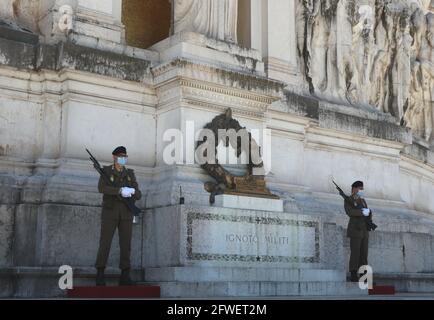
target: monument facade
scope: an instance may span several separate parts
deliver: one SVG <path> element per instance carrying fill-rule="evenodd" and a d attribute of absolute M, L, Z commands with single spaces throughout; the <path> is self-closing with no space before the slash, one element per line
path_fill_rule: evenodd
<path fill-rule="evenodd" d="M 73 268 L 75 285 L 93 283 L 93 266 L 98 244 L 101 198 L 97 188 L 98 177 L 87 157 L 86 147 L 105 165 L 111 162 L 111 149 L 122 144 L 129 150 L 129 166 L 134 170 L 143 195 L 137 204 L 144 212 L 133 232 L 132 255 L 133 278 L 144 283 L 159 283 L 163 297 L 280 296 L 293 295 L 364 295 L 368 293 L 346 283 L 349 241 L 345 236 L 348 219 L 342 199 L 331 182 L 334 178 L 347 193 L 354 180 L 362 180 L 378 229 L 371 234 L 368 260 L 377 281 L 394 284 L 399 292 L 434 292 L 434 220 L 433 45 L 433 1 L 375 0 L 305 0 L 171 1 L 171 19 L 166 38 L 143 48 L 130 46 L 125 34 L 141 20 L 134 0 L 13 0 L 0 3 L 0 297 L 52 297 L 66 294 L 58 288 L 59 266 L 68 264 Z M 249 140 L 249 149 L 270 149 L 270 158 L 263 157 L 266 173 L 254 180 L 245 175 L 246 166 L 207 168 L 191 160 L 188 150 L 195 150 L 197 140 L 187 138 L 216 120 L 228 123 L 230 128 L 266 132 L 262 137 Z M 119 260 L 118 247 L 113 246 L 106 273 L 115 277 Z M 167 162 L 168 148 L 172 146 L 184 153 Z M 148 9 L 159 7 L 151 0 L 145 0 Z M 182 133 L 179 141 L 170 132 Z M 180 186 L 185 201 L 180 205 Z"/>

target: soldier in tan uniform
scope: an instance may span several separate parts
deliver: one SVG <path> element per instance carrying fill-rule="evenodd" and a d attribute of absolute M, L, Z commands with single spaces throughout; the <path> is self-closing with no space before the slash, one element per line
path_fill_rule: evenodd
<path fill-rule="evenodd" d="M 98 188 L 99 192 L 103 194 L 101 221 L 101 228 L 99 248 L 95 265 L 97 269 L 96 286 L 105 286 L 104 273 L 110 250 L 112 240 L 115 230 L 118 229 L 120 250 L 120 263 L 121 275 L 119 285 L 133 285 L 134 283 L 130 277 L 130 258 L 133 220 L 133 215 L 126 205 L 121 201 L 121 197 L 131 197 L 135 200 L 140 200 L 141 194 L 135 176 L 134 171 L 125 167 L 127 159 L 127 155 L 126 148 L 121 146 L 116 148 L 112 153 L 114 164 L 103 168 L 106 175 L 114 185 L 110 185 L 100 177 Z"/>
<path fill-rule="evenodd" d="M 351 251 L 349 265 L 349 270 L 351 274 L 350 282 L 358 282 L 359 278 L 358 274 L 357 274 L 360 267 L 368 264 L 368 259 L 369 221 L 372 221 L 372 213 L 363 197 L 363 181 L 355 181 L 352 186 L 352 192 L 350 199 L 353 203 L 345 201 L 345 209 L 346 213 L 350 218 L 347 229 L 347 235 L 350 239 L 350 249 Z"/>

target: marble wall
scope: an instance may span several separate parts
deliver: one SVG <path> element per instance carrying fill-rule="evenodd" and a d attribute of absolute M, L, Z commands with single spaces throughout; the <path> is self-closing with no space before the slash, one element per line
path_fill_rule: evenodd
<path fill-rule="evenodd" d="M 173 165 L 162 160 L 168 142 L 161 139 L 168 128 L 186 131 L 186 121 L 194 121 L 197 130 L 230 107 L 241 125 L 251 129 L 269 129 L 271 137 L 271 172 L 266 178 L 268 187 L 283 200 L 284 212 L 275 215 L 281 220 L 321 222 L 319 234 L 324 265 L 332 269 L 344 269 L 348 246 L 344 235 L 348 219 L 343 211 L 342 200 L 330 180 L 336 179 L 346 191 L 354 180 L 364 180 L 368 204 L 373 208 L 379 229 L 373 239 L 373 264 L 383 272 L 434 272 L 434 264 L 428 257 L 432 243 L 434 208 L 432 193 L 434 182 L 434 152 L 429 143 L 432 78 L 432 11 L 424 1 L 315 1 L 251 0 L 250 49 L 237 46 L 236 8 L 224 1 L 218 5 L 213 1 L 187 1 L 180 5 L 174 34 L 147 49 L 132 48 L 124 43 L 119 1 L 54 0 L 40 3 L 47 13 L 38 23 L 40 30 L 29 28 L 38 35 L 29 39 L 29 33 L 20 29 L 12 2 L 2 2 L 1 13 L 15 31 L 0 39 L 0 265 L 14 268 L 29 264 L 45 268 L 66 261 L 89 267 L 93 264 L 99 209 L 101 197 L 96 188 L 98 178 L 84 150 L 88 147 L 103 164 L 110 163 L 112 147 L 122 144 L 129 148 L 129 166 L 135 170 L 144 195 L 138 206 L 148 211 L 135 237 L 134 267 L 146 267 L 146 255 L 161 246 L 160 254 L 167 265 L 180 262 L 179 247 L 165 245 L 164 241 L 142 240 L 150 234 L 142 228 L 165 231 L 162 235 L 174 242 L 185 221 L 181 221 L 179 202 L 179 185 L 183 187 L 186 204 L 200 209 L 200 213 L 218 212 L 220 208 L 209 209 L 209 195 L 202 185 L 211 179 L 199 166 L 183 162 Z M 251 230 L 248 224 L 220 222 L 208 224 L 196 218 L 193 248 L 196 253 L 234 254 L 235 250 L 253 250 L 234 246 L 220 253 L 221 246 L 202 241 L 209 230 L 218 239 L 220 229 Z M 306 235 L 306 248 L 294 237 L 285 249 L 306 252 L 308 258 L 316 258 L 316 227 L 282 230 L 271 224 L 270 229 L 282 234 L 284 240 L 292 235 Z M 57 30 L 58 8 L 68 3 L 76 12 L 72 29 L 66 32 Z M 193 6 L 195 11 L 225 17 L 207 21 L 207 15 L 193 16 L 186 4 Z M 226 209 L 233 216 L 246 216 L 241 209 Z M 84 247 L 93 242 L 81 257 L 76 248 Z M 386 263 L 380 259 L 383 251 Z"/>
<path fill-rule="evenodd" d="M 298 86 L 304 81 L 309 84 L 310 94 L 345 105 L 350 105 L 346 112 L 391 113 L 393 122 L 412 128 L 415 143 L 428 155 L 429 145 L 416 137 L 427 140 L 431 138 L 432 110 L 432 56 L 432 8 L 429 1 L 324 1 L 310 1 L 284 2 L 272 0 L 265 2 L 252 2 L 250 8 L 252 19 L 251 50 L 241 50 L 235 46 L 238 11 L 236 7 L 225 3 L 217 6 L 212 0 L 205 4 L 194 1 L 173 3 L 176 17 L 173 32 L 183 34 L 193 31 L 201 32 L 219 42 L 212 43 L 199 37 L 187 39 L 181 37 L 177 49 L 171 49 L 172 39 L 156 46 L 142 55 L 155 56 L 153 63 L 166 62 L 175 57 L 185 56 L 189 41 L 188 58 L 233 68 L 246 62 L 241 70 L 248 71 L 254 63 L 254 72 L 271 80 L 277 78 L 292 91 L 291 80 L 300 77 Z M 53 81 L 50 74 L 39 74 L 25 80 L 25 72 L 13 82 L 16 88 L 25 88 L 30 84 L 29 94 L 18 100 L 20 94 L 13 90 L 5 91 L 1 122 L 4 132 L 2 154 L 33 161 L 39 157 L 78 157 L 82 139 L 93 142 L 99 131 L 119 142 L 127 137 L 122 131 L 114 136 L 110 130 L 95 125 L 94 119 L 101 118 L 107 125 L 118 121 L 139 128 L 144 124 L 148 130 L 156 130 L 157 140 L 165 129 L 171 126 L 182 128 L 181 119 L 195 119 L 202 124 L 204 113 L 171 111 L 162 113 L 155 119 L 153 108 L 176 89 L 161 86 L 147 89 L 153 96 L 148 108 L 149 115 L 141 114 L 140 96 L 135 93 L 133 101 L 119 85 L 90 83 L 67 79 L 60 83 Z M 339 150 L 330 154 L 330 148 L 322 154 L 315 139 L 322 134 L 303 128 L 296 140 L 283 139 L 281 127 L 272 137 L 277 149 L 273 173 L 277 177 L 276 181 L 307 185 L 322 191 L 329 191 L 326 176 L 306 168 L 328 167 L 332 171 Z M 387 163 L 363 157 L 353 160 L 356 174 L 369 180 L 370 176 L 362 173 L 369 169 L 379 174 L 386 183 L 376 184 L 372 189 L 373 193 L 395 200 L 402 196 L 415 206 L 418 201 L 413 200 L 424 191 L 412 193 L 388 186 L 397 183 L 400 170 L 400 155 L 408 144 L 384 146 L 372 140 L 376 152 L 367 147 L 369 139 L 365 139 L 365 144 L 356 146 L 360 151 L 366 148 L 376 156 L 382 154 L 388 157 Z M 2 17 L 21 23 L 17 17 L 37 9 L 53 9 L 67 3 L 77 10 L 77 15 L 99 14 L 118 22 L 121 17 L 119 1 L 64 1 L 38 1 L 2 2 Z M 146 165 L 160 162 L 162 145 L 156 144 L 152 135 L 145 135 L 141 129 L 134 133 L 132 147 L 138 153 L 137 164 Z M 196 24 L 202 25 L 201 19 L 193 21 L 192 6 L 196 11 L 205 10 L 202 18 L 206 20 L 208 14 L 223 15 L 226 20 L 213 20 L 209 30 L 196 29 Z M 118 101 L 113 108 L 107 100 L 94 104 L 82 99 L 84 92 L 90 92 L 101 100 L 97 92 L 111 86 L 111 101 Z M 83 27 L 82 36 L 101 38 L 96 25 L 90 26 L 84 19 L 77 19 L 76 31 Z M 357 124 L 347 117 L 340 128 L 348 128 L 354 134 L 366 135 L 371 130 L 367 126 L 356 129 Z M 57 94 L 49 94 L 50 99 L 44 101 L 46 86 L 53 87 L 50 92 L 75 92 L 59 102 Z M 282 113 L 276 113 L 269 125 L 282 121 L 285 130 L 293 130 Z M 349 163 L 352 158 L 344 153 L 350 148 L 344 146 L 341 162 Z M 253 117 L 253 124 L 263 128 L 267 122 Z M 338 122 L 334 119 L 324 120 L 324 126 L 331 128 Z M 75 56 L 70 56 L 64 68 L 76 65 Z M 304 161 L 296 157 L 288 149 L 304 153 Z M 13 72 L 5 70 L 4 80 L 5 86 Z M 127 46 L 110 47 L 119 52 L 126 52 Z M 260 26 L 260 37 L 256 34 L 256 20 Z M 17 135 L 17 123 L 25 128 Z M 214 71 L 209 70 L 206 75 L 210 80 Z M 105 58 L 97 62 L 102 64 L 110 62 Z M 79 132 L 84 129 L 88 133 L 83 137 Z M 84 72 L 93 69 L 84 64 Z M 60 137 L 48 143 L 58 132 Z M 281 104 L 292 104 L 282 98 Z M 149 155 L 144 150 L 157 150 Z M 198 74 L 193 71 L 188 75 L 194 77 Z M 325 110 L 334 104 L 324 104 Z M 7 58 L 4 54 L 2 61 L 7 64 Z M 183 94 L 171 96 L 176 100 Z M 86 45 L 93 46 L 91 41 L 85 41 Z M 102 144 L 105 138 L 99 138 L 98 142 Z M 320 184 L 314 183 L 318 179 L 323 179 Z M 125 77 L 132 73 L 126 69 Z M 294 19 L 286 19 L 289 13 Z M 106 76 L 115 74 L 110 70 Z M 317 159 L 323 159 L 320 166 Z M 408 171 L 401 178 L 406 179 Z M 106 29 L 107 34 L 114 34 Z M 331 137 L 337 141 L 341 138 Z"/>
<path fill-rule="evenodd" d="M 162 8 L 151 5 L 138 8 L 152 15 L 154 23 L 156 17 L 166 24 L 172 20 L 171 33 L 195 32 L 230 43 L 238 43 L 238 36 L 242 37 L 241 42 L 260 52 L 265 63 L 268 77 L 283 81 L 294 91 L 312 95 L 331 101 L 357 106 L 369 106 L 394 116 L 397 123 L 412 129 L 413 133 L 431 144 L 433 140 L 433 82 L 434 74 L 432 61 L 434 25 L 433 3 L 429 0 L 368 0 L 364 1 L 344 0 L 321 1 L 317 0 L 252 0 L 248 7 L 243 1 L 191 1 L 172 1 L 172 19 L 157 14 Z M 76 0 L 8 0 L 1 3 L 0 14 L 2 18 L 46 37 L 46 41 L 55 42 L 65 37 L 65 32 L 59 30 L 56 22 L 63 16 L 57 10 L 63 5 L 69 5 L 73 10 L 73 34 L 68 36 L 85 43 L 95 45 L 95 40 L 121 43 L 125 42 L 121 0 L 99 1 Z M 135 35 L 129 43 L 141 46 L 144 42 L 150 45 L 159 39 L 146 36 L 147 41 Z M 133 24 L 125 17 L 130 36 L 137 33 L 139 24 Z M 124 2 L 124 16 L 130 12 L 131 3 Z M 156 32 L 168 35 L 168 28 L 159 28 Z M 144 13 L 136 18 L 149 21 Z M 101 21 L 97 25 L 91 21 Z M 165 12 L 169 12 L 166 5 Z"/>

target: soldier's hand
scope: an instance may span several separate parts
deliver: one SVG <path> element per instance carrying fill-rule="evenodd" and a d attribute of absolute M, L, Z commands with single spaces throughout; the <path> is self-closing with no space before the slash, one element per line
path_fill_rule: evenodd
<path fill-rule="evenodd" d="M 366 208 L 363 208 L 362 210 L 362 214 L 366 217 L 368 217 L 370 214 L 370 209 Z"/>
<path fill-rule="evenodd" d="M 132 189 L 135 193 L 135 189 L 126 187 L 122 187 L 124 188 L 121 188 L 121 193 L 122 197 L 126 198 L 131 197 L 133 193 L 132 194 Z"/>

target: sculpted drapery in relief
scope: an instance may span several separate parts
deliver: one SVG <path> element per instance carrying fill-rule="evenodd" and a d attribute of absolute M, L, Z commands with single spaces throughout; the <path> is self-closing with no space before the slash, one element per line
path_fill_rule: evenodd
<path fill-rule="evenodd" d="M 328 92 L 333 96 L 336 86 L 331 85 L 337 80 L 335 66 L 337 57 L 336 52 L 333 48 L 336 44 L 336 11 L 339 0 L 302 0 L 305 11 L 304 15 L 306 22 L 303 28 L 306 34 L 304 47 L 300 50 L 303 52 L 306 76 L 309 78 L 309 84 L 311 92 L 317 88 L 322 92 Z"/>
<path fill-rule="evenodd" d="M 38 25 L 38 21 L 40 17 L 40 5 L 42 0 L 0 0 L 0 19 L 17 28 L 28 30 L 38 33 L 39 31 Z"/>
<path fill-rule="evenodd" d="M 14 9 L 13 5 L 14 1 L 12 0 L 2 0 L 0 3 L 0 19 L 3 19 L 7 21 L 11 21 L 13 20 L 15 15 L 14 13 Z"/>
<path fill-rule="evenodd" d="M 173 30 L 175 34 L 182 31 L 189 31 L 203 34 L 210 38 L 236 43 L 237 39 L 238 0 L 172 0 L 173 10 Z"/>
<path fill-rule="evenodd" d="M 333 101 L 342 100 L 354 105 L 367 105 L 376 107 L 379 111 L 389 113 L 396 117 L 397 121 L 411 128 L 415 134 L 429 141 L 433 136 L 433 88 L 434 84 L 433 47 L 433 5 L 430 0 L 330 0 L 326 1 L 312 0 L 298 0 L 297 14 L 303 16 L 304 22 L 297 21 L 298 40 L 297 45 L 301 63 L 301 69 L 309 86 L 310 92 L 318 97 Z"/>
<path fill-rule="evenodd" d="M 354 22 L 352 30 L 352 45 L 353 67 L 352 69 L 354 74 L 350 82 L 353 89 L 357 89 L 357 93 L 353 96 L 353 100 L 363 104 L 369 104 L 369 95 L 365 94 L 369 92 L 372 79 L 371 72 L 374 61 L 374 57 L 372 53 L 374 45 L 374 15 L 373 8 L 368 5 L 363 5 L 358 8 L 357 13 L 358 15 Z"/>
<path fill-rule="evenodd" d="M 415 36 L 420 36 L 414 45 L 413 60 L 411 64 L 411 76 L 410 99 L 404 118 L 405 123 L 415 132 L 420 136 L 428 140 L 431 136 L 433 132 L 433 115 L 434 93 L 434 13 L 429 13 L 423 16 L 418 12 L 415 18 Z"/>

